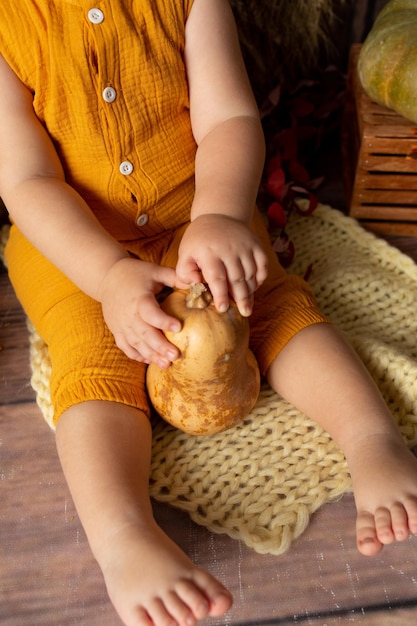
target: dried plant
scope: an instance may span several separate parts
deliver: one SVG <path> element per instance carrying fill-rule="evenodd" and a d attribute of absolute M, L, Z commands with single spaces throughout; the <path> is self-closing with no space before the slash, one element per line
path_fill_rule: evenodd
<path fill-rule="evenodd" d="M 335 18 L 335 10 L 347 0 L 230 0 L 237 21 L 242 50 L 255 93 L 260 101 L 277 83 L 284 84 L 296 80 L 310 70 L 317 61 L 319 54 L 331 45 L 331 31 Z"/>

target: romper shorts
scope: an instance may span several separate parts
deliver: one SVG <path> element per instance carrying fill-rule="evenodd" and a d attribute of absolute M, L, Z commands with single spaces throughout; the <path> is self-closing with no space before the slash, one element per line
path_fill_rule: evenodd
<path fill-rule="evenodd" d="M 100 304 L 83 293 L 28 242 L 16 227 L 12 226 L 6 252 L 10 279 L 23 308 L 39 334 L 47 344 L 52 366 L 50 385 L 55 425 L 65 409 L 82 402 L 92 400 L 114 401 L 138 408 L 149 417 L 150 409 L 145 384 L 146 365 L 130 359 L 118 348 L 104 321 Z M 308 326 L 329 321 L 320 311 L 309 287 L 303 279 L 289 274 L 282 268 L 270 243 L 269 236 L 260 213 L 256 210 L 252 228 L 262 242 L 269 258 L 269 276 L 255 294 L 254 310 L 250 318 L 250 346 L 264 375 L 279 352 L 296 333 Z M 130 253 L 144 260 L 175 268 L 179 245 L 187 223 L 178 228 L 150 238 L 122 243 Z"/>

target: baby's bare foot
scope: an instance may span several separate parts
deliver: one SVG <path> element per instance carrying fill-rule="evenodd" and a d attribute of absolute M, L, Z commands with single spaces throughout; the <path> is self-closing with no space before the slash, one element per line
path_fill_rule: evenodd
<path fill-rule="evenodd" d="M 411 534 L 417 534 L 417 460 L 413 453 L 399 440 L 393 441 L 384 436 L 374 436 L 365 443 L 359 444 L 353 459 L 349 459 L 357 510 L 357 521 L 356 528 L 358 549 L 362 554 L 370 556 L 377 554 L 383 547 L 396 541 L 404 541 Z"/>
<path fill-rule="evenodd" d="M 208 572 L 194 565 L 175 543 L 171 541 L 158 526 L 144 529 L 133 527 L 126 528 L 115 537 L 111 549 L 111 553 L 102 568 L 110 598 L 126 626 L 193 626 L 201 619 L 223 615 L 232 605 L 232 597 L 228 590 Z"/>

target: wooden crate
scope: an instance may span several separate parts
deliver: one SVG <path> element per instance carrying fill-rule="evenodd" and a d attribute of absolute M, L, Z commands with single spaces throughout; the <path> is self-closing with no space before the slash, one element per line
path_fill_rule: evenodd
<path fill-rule="evenodd" d="M 351 47 L 347 89 L 347 98 L 343 123 L 342 142 L 344 165 L 344 181 L 349 215 L 357 219 L 367 228 L 376 232 L 394 234 L 417 235 L 417 125 L 392 111 L 373 102 L 364 92 L 357 73 L 357 63 L 361 45 L 357 43 Z"/>

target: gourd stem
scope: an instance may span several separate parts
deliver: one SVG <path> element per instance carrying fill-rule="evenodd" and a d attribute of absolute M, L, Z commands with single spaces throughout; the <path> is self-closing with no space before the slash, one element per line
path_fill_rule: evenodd
<path fill-rule="evenodd" d="M 195 283 L 190 286 L 190 292 L 186 296 L 186 304 L 187 308 L 191 308 L 204 309 L 209 306 L 213 299 L 211 294 L 207 287 L 202 283 Z"/>

